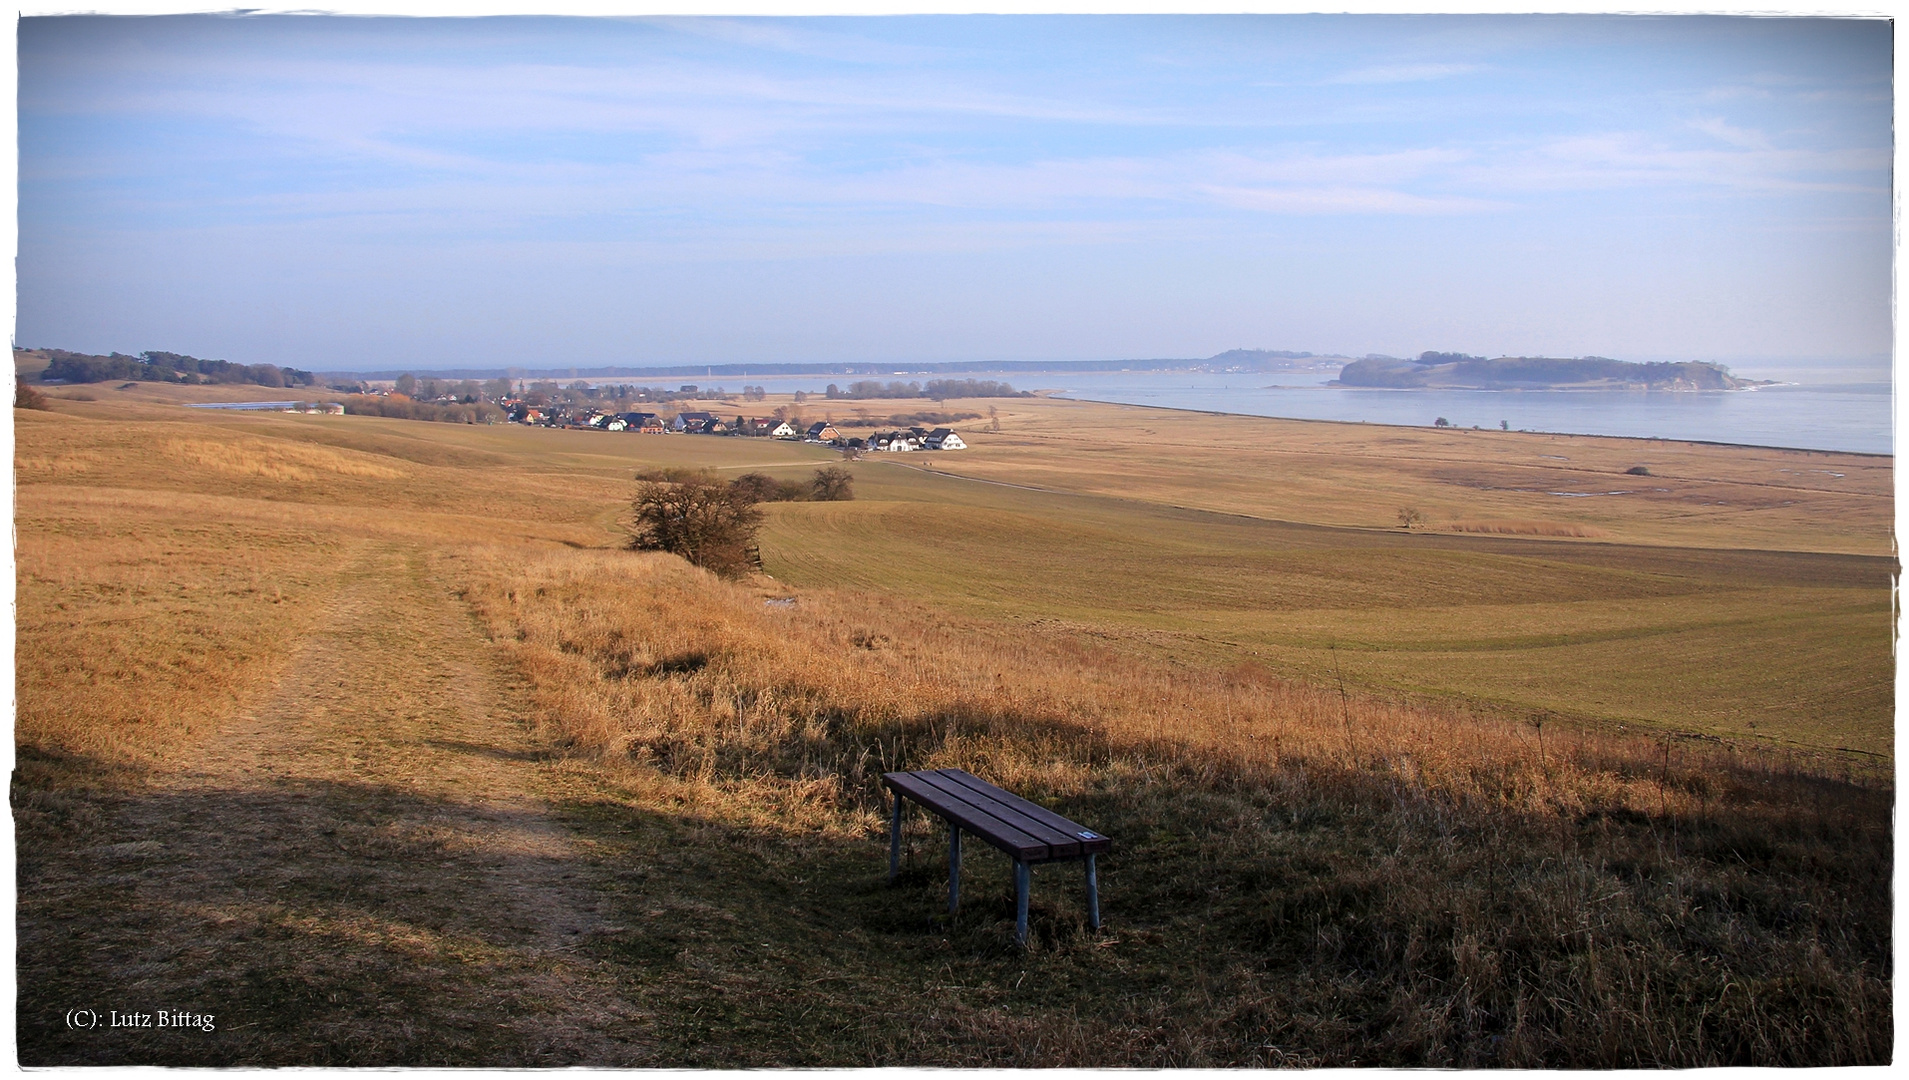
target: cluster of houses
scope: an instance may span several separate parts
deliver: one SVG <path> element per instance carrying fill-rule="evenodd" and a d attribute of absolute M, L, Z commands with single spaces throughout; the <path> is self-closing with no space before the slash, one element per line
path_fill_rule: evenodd
<path fill-rule="evenodd" d="M 654 412 L 606 413 L 594 410 L 567 412 L 560 408 L 517 407 L 509 413 L 511 421 L 533 425 L 658 434 L 673 433 L 728 435 L 787 439 L 838 446 L 850 449 L 895 452 L 966 449 L 966 444 L 953 429 L 916 427 L 879 433 L 866 437 L 847 437 L 831 423 L 821 421 L 800 429 L 786 419 L 739 417 L 727 422 L 711 412 L 685 411 L 667 419 Z"/>
<path fill-rule="evenodd" d="M 966 448 L 966 444 L 955 431 L 947 428 L 926 429 L 913 426 L 905 431 L 879 432 L 865 439 L 849 439 L 845 443 L 852 448 L 878 451 L 897 452 L 921 450 L 958 450 Z"/>

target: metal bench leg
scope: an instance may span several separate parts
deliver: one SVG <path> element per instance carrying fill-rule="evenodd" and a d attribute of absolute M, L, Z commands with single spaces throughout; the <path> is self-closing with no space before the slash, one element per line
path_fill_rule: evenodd
<path fill-rule="evenodd" d="M 898 876 L 902 833 L 902 797 L 896 792 L 893 796 L 889 881 L 892 885 Z"/>
<path fill-rule="evenodd" d="M 1031 871 L 1029 865 L 1017 860 L 1014 864 L 1014 874 L 1016 893 L 1016 909 L 1017 915 L 1016 938 L 1017 944 L 1026 945 L 1028 925 L 1029 894 Z"/>
<path fill-rule="evenodd" d="M 1098 897 L 1097 882 L 1096 855 L 1090 854 L 1085 857 L 1085 870 L 1089 919 L 1091 928 L 1097 931 L 1101 927 Z"/>
<path fill-rule="evenodd" d="M 961 865 L 961 829 L 950 822 L 949 853 L 949 913 L 951 917 L 956 913 L 959 901 Z"/>

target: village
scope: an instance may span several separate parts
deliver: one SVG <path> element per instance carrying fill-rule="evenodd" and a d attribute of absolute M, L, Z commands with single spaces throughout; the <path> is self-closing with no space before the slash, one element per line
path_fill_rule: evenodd
<path fill-rule="evenodd" d="M 591 408 L 569 409 L 562 406 L 541 407 L 505 402 L 506 416 L 510 422 L 536 426 L 653 434 L 691 434 L 767 438 L 814 443 L 856 451 L 902 452 L 967 449 L 966 443 L 952 428 L 915 426 L 851 437 L 826 420 L 803 425 L 799 420 L 777 417 L 752 417 L 740 415 L 729 421 L 709 411 L 681 411 L 670 417 L 657 412 L 608 412 Z"/>

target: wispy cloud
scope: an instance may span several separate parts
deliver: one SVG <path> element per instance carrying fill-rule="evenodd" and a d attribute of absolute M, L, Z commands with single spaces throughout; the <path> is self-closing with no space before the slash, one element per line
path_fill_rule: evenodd
<path fill-rule="evenodd" d="M 1305 187 L 1251 188 L 1211 186 L 1203 189 L 1218 201 L 1245 209 L 1278 214 L 1309 215 L 1424 215 L 1468 214 L 1506 209 L 1508 204 L 1462 196 L 1430 196 L 1380 188 L 1345 187 L 1323 188 Z"/>
<path fill-rule="evenodd" d="M 954 50 L 888 42 L 865 35 L 818 30 L 809 25 L 780 20 L 694 17 L 659 17 L 644 21 L 680 34 L 757 49 L 845 63 L 872 65 L 898 65 L 948 61 Z"/>
<path fill-rule="evenodd" d="M 1327 80 L 1330 84 L 1389 84 L 1429 81 L 1482 71 L 1481 65 L 1466 63 L 1407 63 L 1364 67 L 1341 73 Z"/>
<path fill-rule="evenodd" d="M 1735 127 L 1720 118 L 1712 117 L 1700 117 L 1689 122 L 1690 126 L 1728 144 L 1746 149 L 1765 150 L 1771 149 L 1770 141 L 1761 132 Z"/>
<path fill-rule="evenodd" d="M 173 311 L 198 310 L 172 283 L 180 252 L 200 251 L 206 279 L 246 280 L 260 251 L 343 281 L 325 267 L 429 264 L 437 292 L 535 260 L 551 294 L 640 295 L 626 283 L 645 266 L 733 260 L 722 287 L 681 306 L 685 334 L 750 321 L 730 303 L 752 260 L 828 259 L 841 278 L 997 282 L 1049 265 L 1077 283 L 1124 264 L 1128 291 L 1094 299 L 1141 311 L 1159 295 L 1269 295 L 1240 283 L 1275 266 L 1337 267 L 1319 278 L 1362 282 L 1373 264 L 1409 276 L 1416 244 L 1436 243 L 1442 265 L 1510 266 L 1541 245 L 1574 252 L 1573 267 L 1657 242 L 1644 223 L 1673 203 L 1713 281 L 1804 274 L 1793 243 L 1777 258 L 1745 247 L 1755 230 L 1847 237 L 1848 251 L 1808 265 L 1854 266 L 1887 247 L 1891 154 L 1888 35 L 1830 25 L 1817 52 L 1795 50 L 1783 20 L 1485 20 L 1159 19 L 426 21 L 291 19 L 25 20 L 21 34 L 19 207 L 23 296 L 52 251 L 152 251 L 149 270 L 116 261 L 113 274 L 144 281 L 120 306 L 164 296 Z M 627 303 L 561 320 L 628 338 Z M 1231 265 L 1248 236 L 1256 251 L 1303 250 L 1309 257 Z M 22 301 L 22 333 L 47 334 L 44 316 Z M 1677 312 L 1729 291 L 1705 284 Z M 87 260 L 67 260 L 76 283 L 94 273 Z M 1027 307 L 1054 310 L 1036 288 Z"/>
<path fill-rule="evenodd" d="M 1493 155 L 1486 161 L 1462 170 L 1461 181 L 1480 190 L 1512 191 L 1722 189 L 1773 192 L 1887 192 L 1888 150 L 1854 147 L 1819 150 L 1740 146 L 1727 149 L 1681 146 L 1660 136 L 1631 132 L 1611 132 L 1557 138 Z"/>

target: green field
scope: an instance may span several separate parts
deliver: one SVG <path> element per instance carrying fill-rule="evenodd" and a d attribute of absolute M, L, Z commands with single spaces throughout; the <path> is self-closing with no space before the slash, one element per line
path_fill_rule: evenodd
<path fill-rule="evenodd" d="M 1887 759 L 1893 750 L 1890 559 L 1874 557 L 1422 534 L 1310 526 L 965 480 L 875 459 L 857 464 L 858 502 L 772 506 L 762 546 L 766 570 L 793 585 L 887 591 L 992 617 L 1046 620 L 1204 665 L 1258 664 L 1278 675 L 1444 698 L 1514 714 L 1663 729 Z"/>

